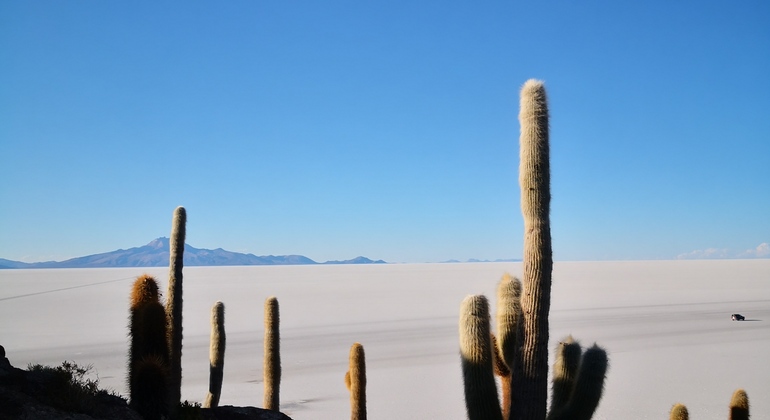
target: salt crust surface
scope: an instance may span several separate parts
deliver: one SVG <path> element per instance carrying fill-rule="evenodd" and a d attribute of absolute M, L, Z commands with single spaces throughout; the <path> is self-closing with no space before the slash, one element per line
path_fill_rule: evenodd
<path fill-rule="evenodd" d="M 268 296 L 277 296 L 280 304 L 282 365 L 281 410 L 297 419 L 328 419 L 349 417 L 349 397 L 343 381 L 350 345 L 359 341 L 366 348 L 368 413 L 371 419 L 414 418 L 465 419 L 458 348 L 458 313 L 460 301 L 468 294 L 487 294 L 494 310 L 494 287 L 504 272 L 521 275 L 521 263 L 479 263 L 471 264 L 412 264 L 327 266 L 196 267 L 184 268 L 184 293 L 183 399 L 202 402 L 207 390 L 210 307 L 219 299 L 226 305 L 227 348 L 221 405 L 262 405 L 263 303 Z M 595 419 L 667 419 L 669 408 L 678 401 L 688 405 L 692 419 L 727 418 L 727 405 L 733 391 L 741 386 L 748 391 L 754 420 L 770 418 L 770 262 L 766 260 L 599 262 L 559 262 L 555 263 L 551 313 L 551 347 L 570 333 L 587 346 L 596 342 L 608 350 L 611 364 L 603 398 Z M 0 270 L 0 341 L 13 365 L 25 368 L 28 363 L 59 365 L 64 359 L 94 366 L 102 385 L 126 395 L 125 362 L 127 347 L 128 294 L 133 278 L 145 272 L 156 276 L 165 291 L 169 271 L 163 268 L 100 269 Z M 746 315 L 745 322 L 730 321 L 731 312 Z"/>

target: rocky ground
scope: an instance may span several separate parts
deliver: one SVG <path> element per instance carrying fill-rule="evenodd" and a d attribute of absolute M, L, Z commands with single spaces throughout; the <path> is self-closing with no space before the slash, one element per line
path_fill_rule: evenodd
<path fill-rule="evenodd" d="M 25 370 L 13 367 L 6 356 L 4 348 L 0 345 L 0 420 L 32 419 L 37 420 L 92 420 L 99 419 L 122 420 L 142 420 L 141 416 L 131 408 L 123 397 L 100 390 L 95 386 L 98 384 L 77 377 L 78 367 L 69 365 L 65 369 L 48 367 Z M 180 412 L 181 419 L 207 420 L 292 420 L 287 416 L 279 412 L 250 407 L 240 407 L 226 406 L 208 409 L 186 405 Z"/>

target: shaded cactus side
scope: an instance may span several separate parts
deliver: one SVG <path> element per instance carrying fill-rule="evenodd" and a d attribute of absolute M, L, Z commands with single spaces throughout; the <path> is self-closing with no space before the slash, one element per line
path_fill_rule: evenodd
<path fill-rule="evenodd" d="M 491 339 L 489 306 L 486 297 L 482 295 L 473 295 L 465 298 L 462 303 L 460 309 L 459 330 L 461 362 L 467 415 L 469 420 L 502 420 L 502 415 L 493 370 L 493 356 Z"/>
<path fill-rule="evenodd" d="M 264 363 L 264 367 L 263 371 L 264 379 L 264 409 L 279 411 L 280 399 L 279 395 L 280 391 L 281 371 L 280 346 L 279 313 L 279 306 L 277 298 L 273 297 L 269 297 L 265 302 L 264 312 L 265 310 Z"/>
<path fill-rule="evenodd" d="M 549 123 L 547 99 L 544 84 L 540 81 L 530 79 L 523 85 L 520 95 L 520 164 L 519 179 L 521 194 L 521 209 L 524 221 L 523 284 L 522 308 L 524 313 L 524 333 L 521 356 L 521 385 L 514 388 L 514 400 L 528 402 L 515 407 L 514 418 L 525 420 L 541 420 L 545 418 L 547 399 L 549 319 L 552 266 L 552 253 L 549 216 L 550 212 Z"/>
<path fill-rule="evenodd" d="M 136 411 L 146 420 L 159 420 L 167 418 L 168 412 L 167 396 L 169 391 L 168 386 L 168 367 L 165 361 L 156 356 L 146 356 L 137 362 L 134 368 L 134 384 L 132 388 L 131 402 L 130 406 Z"/>
<path fill-rule="evenodd" d="M 167 414 L 168 378 L 168 351 L 166 337 L 166 316 L 164 308 L 160 302 L 157 282 L 151 276 L 143 275 L 135 280 L 132 287 L 130 299 L 130 321 L 129 329 L 130 341 L 128 367 L 128 376 L 130 399 L 130 406 L 140 413 L 145 419 L 159 419 Z"/>
<path fill-rule="evenodd" d="M 169 403 L 171 407 L 177 407 L 181 400 L 182 366 L 181 362 L 182 350 L 182 310 L 183 300 L 182 296 L 183 286 L 183 259 L 186 230 L 186 221 L 187 217 L 185 208 L 180 206 L 175 209 L 173 214 L 172 227 L 170 238 L 169 279 L 166 308 L 166 313 L 168 321 L 168 343 L 170 363 Z"/>
<path fill-rule="evenodd" d="M 211 320 L 210 359 L 210 366 L 209 389 L 203 404 L 203 408 L 213 408 L 218 406 L 220 400 L 223 381 L 225 349 L 226 345 L 225 322 L 225 310 L 224 305 L 221 301 L 217 301 L 212 307 Z"/>
<path fill-rule="evenodd" d="M 503 419 L 509 419 L 514 406 L 518 404 L 513 397 L 512 389 L 518 386 L 521 375 L 521 365 L 519 359 L 521 348 L 521 341 L 523 334 L 523 326 L 522 321 L 523 315 L 520 302 L 521 296 L 521 284 L 520 280 L 506 273 L 499 282 L 497 289 L 497 344 L 496 354 L 507 368 L 507 373 L 502 369 L 496 367 L 496 372 L 501 378 L 502 409 Z"/>
<path fill-rule="evenodd" d="M 680 403 L 676 403 L 672 408 L 670 412 L 670 420 L 689 420 L 689 413 L 685 405 Z"/>
<path fill-rule="evenodd" d="M 359 343 L 354 343 L 351 347 L 349 357 L 349 369 L 346 373 L 345 378 L 345 383 L 347 388 L 350 392 L 351 414 L 351 420 L 366 420 L 367 416 L 366 401 L 366 376 L 365 355 L 363 346 Z"/>
<path fill-rule="evenodd" d="M 731 398 L 730 407 L 730 420 L 749 420 L 749 402 L 747 394 L 744 389 L 737 389 L 733 394 Z"/>

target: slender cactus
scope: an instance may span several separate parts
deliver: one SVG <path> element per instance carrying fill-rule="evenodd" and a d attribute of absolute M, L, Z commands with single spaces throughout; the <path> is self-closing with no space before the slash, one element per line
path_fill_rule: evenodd
<path fill-rule="evenodd" d="M 209 390 L 203 405 L 204 408 L 213 408 L 218 406 L 220 398 L 223 381 L 224 361 L 226 342 L 225 326 L 225 309 L 224 305 L 221 301 L 217 301 L 212 308 L 211 319 L 210 360 L 210 367 Z"/>
<path fill-rule="evenodd" d="M 186 221 L 187 217 L 185 208 L 180 206 L 176 208 L 173 214 L 172 227 L 170 241 L 169 280 L 167 297 L 166 312 L 168 320 L 168 341 L 170 364 L 169 404 L 172 408 L 177 407 L 181 400 L 182 366 L 181 362 L 182 350 L 182 335 L 183 275 L 183 259 L 186 229 Z"/>
<path fill-rule="evenodd" d="M 460 308 L 459 331 L 461 360 L 467 415 L 469 420 L 502 420 L 502 415 L 493 370 L 493 359 L 488 301 L 484 295 L 474 295 L 464 298 Z"/>
<path fill-rule="evenodd" d="M 552 266 L 552 255 L 549 214 L 550 204 L 549 133 L 547 99 L 543 82 L 529 79 L 522 87 L 519 118 L 521 127 L 520 144 L 520 172 L 521 208 L 524 221 L 523 284 L 522 308 L 524 315 L 524 337 L 521 358 L 522 375 L 521 386 L 515 388 L 514 400 L 528 402 L 515 407 L 514 418 L 525 420 L 541 420 L 545 418 L 547 398 L 549 319 Z"/>
<path fill-rule="evenodd" d="M 552 399 L 550 412 L 555 413 L 562 410 L 566 407 L 573 390 L 580 365 L 582 350 L 579 343 L 574 340 L 571 335 L 558 344 L 556 351 L 556 359 L 553 367 L 552 386 Z"/>
<path fill-rule="evenodd" d="M 512 388 L 518 387 L 521 376 L 521 366 L 519 359 L 521 348 L 521 340 L 523 335 L 522 312 L 520 300 L 521 296 L 521 284 L 520 280 L 506 273 L 499 282 L 497 289 L 497 309 L 498 355 L 508 369 L 508 374 L 497 372 L 501 377 L 502 409 L 503 419 L 509 419 L 512 411 L 517 402 L 513 400 Z M 496 367 L 496 371 L 502 370 Z"/>
<path fill-rule="evenodd" d="M 346 387 L 350 392 L 351 414 L 351 420 L 367 420 L 366 397 L 366 374 L 365 355 L 363 346 L 359 343 L 354 343 L 351 347 L 349 357 L 349 369 L 346 373 L 345 378 Z"/>
<path fill-rule="evenodd" d="M 749 420 L 749 402 L 747 394 L 744 389 L 738 389 L 733 393 L 730 404 L 730 420 Z"/>
<path fill-rule="evenodd" d="M 672 408 L 670 412 L 670 420 L 689 420 L 689 413 L 685 405 L 680 403 L 676 403 Z"/>
<path fill-rule="evenodd" d="M 280 346 L 279 313 L 279 306 L 277 298 L 273 297 L 269 297 L 265 302 L 264 310 L 265 314 L 264 361 L 264 409 L 279 411 L 280 400 L 279 395 L 280 391 L 281 371 Z"/>

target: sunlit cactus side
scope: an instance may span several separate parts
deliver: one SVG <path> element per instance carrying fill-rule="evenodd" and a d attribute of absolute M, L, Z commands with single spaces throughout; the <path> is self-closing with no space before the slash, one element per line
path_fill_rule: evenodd
<path fill-rule="evenodd" d="M 166 310 L 168 322 L 168 344 L 170 360 L 170 386 L 169 403 L 171 407 L 177 407 L 181 400 L 182 365 L 181 361 L 182 351 L 182 338 L 183 272 L 183 261 L 186 230 L 186 221 L 187 217 L 185 208 L 180 206 L 174 209 L 170 239 L 169 276 Z"/>
<path fill-rule="evenodd" d="M 225 310 L 223 302 L 217 301 L 212 308 L 211 321 L 210 356 L 210 366 L 209 389 L 203 405 L 204 408 L 213 408 L 218 406 L 220 399 L 223 380 L 225 349 L 226 345 L 225 322 Z"/>
<path fill-rule="evenodd" d="M 507 368 L 507 373 L 502 369 L 496 367 L 496 372 L 501 378 L 502 412 L 504 419 L 509 419 L 513 408 L 517 403 L 512 397 L 512 388 L 518 387 L 518 381 L 521 377 L 521 365 L 519 359 L 521 348 L 521 340 L 523 335 L 522 312 L 520 300 L 521 296 L 521 284 L 520 280 L 506 273 L 500 281 L 497 288 L 497 344 L 496 349 L 498 358 Z"/>
<path fill-rule="evenodd" d="M 582 350 L 579 343 L 574 340 L 571 335 L 558 344 L 555 353 L 555 361 L 553 366 L 552 385 L 551 413 L 555 413 L 565 408 L 572 393 L 580 364 Z"/>
<path fill-rule="evenodd" d="M 467 416 L 469 420 L 502 420 L 502 414 L 493 371 L 493 352 L 491 339 L 489 305 L 485 295 L 473 295 L 465 298 L 461 304 L 459 322 L 459 334 L 461 361 Z"/>
<path fill-rule="evenodd" d="M 676 403 L 672 408 L 670 412 L 670 420 L 689 420 L 689 413 L 685 405 L 680 403 Z"/>
<path fill-rule="evenodd" d="M 730 420 L 749 420 L 749 402 L 747 394 L 744 389 L 738 389 L 733 393 L 730 404 Z"/>
<path fill-rule="evenodd" d="M 521 364 L 522 375 L 520 385 L 514 388 L 514 400 L 528 403 L 515 405 L 514 418 L 525 420 L 542 420 L 545 416 L 547 405 L 549 319 L 552 266 L 552 251 L 550 229 L 549 119 L 546 93 L 543 82 L 531 79 L 524 83 L 520 93 L 520 168 L 519 179 L 521 194 L 521 209 L 524 220 L 523 283 L 522 307 L 524 314 L 524 339 L 522 343 Z"/>
<path fill-rule="evenodd" d="M 130 397 L 130 405 L 147 419 L 158 419 L 167 414 L 168 376 L 168 351 L 166 339 L 166 316 L 164 308 L 159 299 L 158 285 L 154 278 L 146 274 L 137 278 L 133 284 L 130 299 L 130 323 L 129 328 L 130 342 L 128 366 L 128 378 Z"/>
<path fill-rule="evenodd" d="M 269 297 L 265 302 L 264 313 L 265 311 L 264 362 L 264 367 L 263 371 L 264 379 L 264 408 L 279 411 L 280 399 L 281 366 L 280 349 L 279 308 L 277 297 Z"/>
<path fill-rule="evenodd" d="M 366 399 L 366 374 L 365 355 L 363 346 L 359 343 L 354 343 L 351 347 L 349 357 L 349 369 L 346 373 L 345 378 L 345 383 L 347 388 L 350 392 L 351 414 L 351 420 L 366 420 L 367 416 Z"/>
<path fill-rule="evenodd" d="M 599 404 L 603 391 L 604 382 L 608 366 L 608 358 L 605 350 L 595 344 L 583 353 L 578 372 L 569 400 L 565 407 L 549 414 L 548 420 L 590 420 Z"/>

